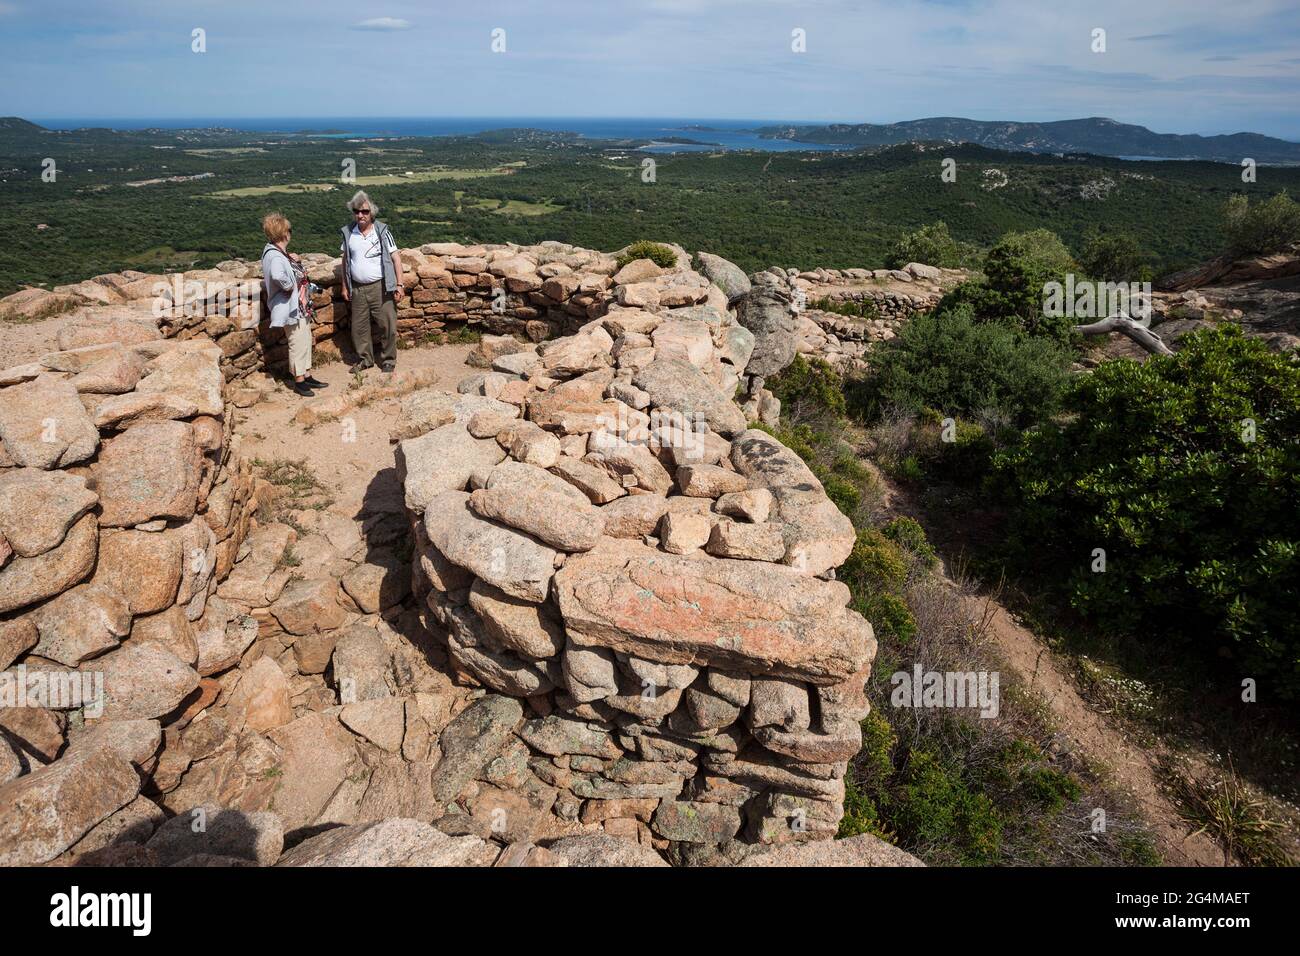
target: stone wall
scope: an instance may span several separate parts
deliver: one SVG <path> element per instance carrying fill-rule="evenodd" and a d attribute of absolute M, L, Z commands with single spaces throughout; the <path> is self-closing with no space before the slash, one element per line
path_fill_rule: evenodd
<path fill-rule="evenodd" d="M 670 307 L 686 305 L 695 293 L 691 288 L 652 287 L 643 281 L 615 283 L 616 253 L 603 253 L 557 242 L 533 245 L 435 243 L 400 251 L 408 295 L 398 310 L 399 338 L 410 344 L 433 342 L 462 328 L 537 342 L 575 331 L 582 323 L 602 316 L 611 305 Z M 260 310 L 260 262 L 230 259 L 212 268 L 162 276 L 132 271 L 103 275 L 50 291 L 26 290 L 0 301 L 0 315 L 29 318 L 55 311 L 73 310 L 74 325 L 146 326 L 171 339 L 209 338 L 220 347 L 222 372 L 227 380 L 241 379 L 259 370 L 284 373 L 288 353 L 283 330 L 270 328 Z M 782 287 L 805 304 L 801 351 L 836 362 L 861 358 L 871 343 L 893 337 L 905 319 L 936 304 L 944 290 L 966 274 L 912 263 L 902 270 L 767 270 Z M 340 259 L 320 253 L 303 256 L 310 279 L 322 288 L 314 300 L 318 319 L 313 331 L 318 351 L 327 356 L 351 355 L 348 307 L 342 298 Z M 859 320 L 806 307 L 819 299 L 873 303 L 877 317 Z"/>
<path fill-rule="evenodd" d="M 136 798 L 143 777 L 168 775 L 162 735 L 178 733 L 214 693 L 208 675 L 230 665 L 231 624 L 208 600 L 236 560 L 255 506 L 250 466 L 241 459 L 219 365 L 221 350 L 209 341 L 166 341 L 146 325 L 104 324 L 64 330 L 56 350 L 31 363 L 0 371 L 0 709 L 0 864 L 41 863 L 57 858 L 105 816 Z"/>
<path fill-rule="evenodd" d="M 612 256 L 555 242 L 532 246 L 437 243 L 400 251 L 407 296 L 397 309 L 398 335 L 407 343 L 435 342 L 442 335 L 464 327 L 495 334 L 513 334 L 536 342 L 562 333 L 605 309 L 616 264 Z M 208 295 L 201 309 L 168 308 L 160 321 L 164 335 L 182 337 L 204 334 L 218 342 L 223 352 L 223 364 L 228 378 L 240 378 L 260 368 L 283 372 L 288 358 L 283 331 L 270 328 L 263 315 L 254 330 L 246 317 L 231 316 L 229 308 Z M 306 255 L 309 278 L 323 290 L 316 295 L 317 322 L 313 331 L 318 347 L 337 356 L 350 349 L 349 306 L 343 299 L 339 259 L 323 255 Z M 261 264 L 234 260 L 220 264 L 217 269 L 185 274 L 187 281 L 257 283 Z"/>
<path fill-rule="evenodd" d="M 617 267 L 614 256 L 557 242 L 535 245 L 434 243 L 400 251 L 408 295 L 398 309 L 398 336 L 408 343 L 436 341 L 439 335 L 466 327 L 495 334 L 513 334 L 535 341 L 562 334 L 603 311 L 611 300 L 612 276 Z M 0 316 L 26 320 L 69 311 L 75 323 L 97 325 L 107 322 L 151 327 L 170 339 L 208 338 L 220 346 L 222 371 L 227 380 L 242 378 L 257 370 L 284 371 L 288 358 L 283 331 L 270 328 L 260 307 L 260 261 L 228 260 L 212 268 L 160 276 L 135 271 L 107 274 L 52 290 L 24 290 L 0 301 Z M 318 311 L 314 334 L 318 347 L 338 357 L 350 344 L 347 304 L 342 297 L 340 259 L 321 254 L 303 255 L 310 279 L 322 288 L 313 303 Z"/>
<path fill-rule="evenodd" d="M 724 259 L 708 264 L 711 281 L 683 267 L 665 272 L 643 259 L 612 277 L 610 307 L 571 335 L 530 346 L 508 338 L 485 338 L 475 357 L 490 369 L 461 383 L 458 395 L 416 393 L 405 400 L 394 434 L 403 437 L 398 458 L 415 540 L 413 588 L 428 610 L 428 627 L 462 681 L 525 704 L 493 706 L 506 733 L 499 758 L 516 765 L 516 787 L 526 793 L 547 792 L 552 814 L 662 849 L 676 864 L 734 863 L 763 846 L 831 838 L 841 817 L 846 763 L 859 750 L 865 683 L 876 647 L 870 625 L 848 607 L 849 591 L 833 574 L 853 548 L 855 532 L 799 457 L 765 432 L 751 428 L 734 395 L 740 385 L 750 410 L 777 411 L 761 383 L 795 355 L 796 329 L 788 280 L 761 272 L 750 280 Z"/>

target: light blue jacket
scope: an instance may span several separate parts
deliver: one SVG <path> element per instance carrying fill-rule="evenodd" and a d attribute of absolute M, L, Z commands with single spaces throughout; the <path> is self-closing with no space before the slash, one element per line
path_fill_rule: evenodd
<path fill-rule="evenodd" d="M 266 243 L 261 258 L 264 288 L 271 316 L 270 327 L 282 327 L 297 324 L 300 318 L 299 300 L 296 277 L 288 256 L 272 243 Z"/>

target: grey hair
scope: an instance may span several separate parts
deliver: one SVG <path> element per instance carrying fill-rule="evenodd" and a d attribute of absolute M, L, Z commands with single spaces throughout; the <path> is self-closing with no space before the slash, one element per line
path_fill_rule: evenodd
<path fill-rule="evenodd" d="M 361 205 L 368 205 L 371 211 L 371 219 L 373 220 L 377 218 L 379 210 L 378 206 L 373 202 L 364 190 L 358 190 L 348 203 L 349 210 L 353 212 Z"/>

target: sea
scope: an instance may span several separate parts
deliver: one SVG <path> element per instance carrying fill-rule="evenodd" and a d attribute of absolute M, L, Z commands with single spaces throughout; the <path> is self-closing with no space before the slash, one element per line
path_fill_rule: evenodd
<path fill-rule="evenodd" d="M 253 132 L 273 132 L 345 139 L 403 136 L 449 136 L 520 127 L 574 133 L 591 140 L 626 139 L 648 140 L 654 143 L 648 150 L 663 152 L 712 151 L 716 150 L 817 151 L 853 148 L 831 144 L 813 144 L 761 138 L 755 130 L 761 126 L 788 125 L 780 121 L 649 118 L 550 118 L 528 117 L 432 118 L 282 117 L 256 118 L 213 117 L 199 118 L 32 118 L 33 122 L 52 129 L 74 129 L 84 127 L 110 128 L 119 130 L 221 128 Z M 699 141 L 701 145 L 661 142 L 671 136 Z"/>

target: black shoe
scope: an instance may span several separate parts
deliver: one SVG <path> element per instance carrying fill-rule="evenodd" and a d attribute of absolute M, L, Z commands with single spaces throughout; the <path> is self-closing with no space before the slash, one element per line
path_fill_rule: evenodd
<path fill-rule="evenodd" d="M 304 382 L 293 381 L 289 383 L 292 390 L 297 394 L 302 397 L 308 398 L 313 397 L 314 393 Z"/>
<path fill-rule="evenodd" d="M 374 367 L 373 363 L 362 361 L 349 368 L 350 373 L 357 374 Z"/>
<path fill-rule="evenodd" d="M 314 376 L 309 375 L 304 378 L 303 383 L 304 384 L 312 388 L 322 388 L 327 387 L 327 383 L 322 382 L 314 378 Z"/>
<path fill-rule="evenodd" d="M 395 370 L 395 364 L 389 363 L 382 365 L 381 371 L 386 374 L 392 374 Z"/>

